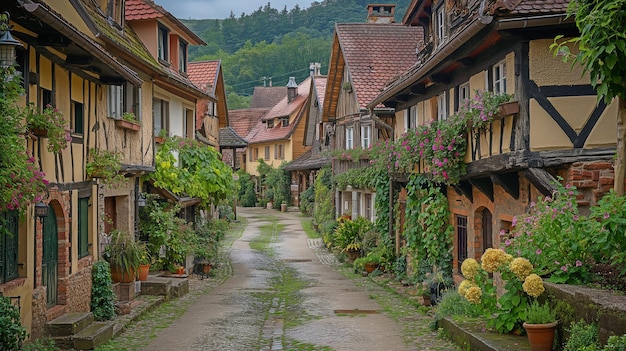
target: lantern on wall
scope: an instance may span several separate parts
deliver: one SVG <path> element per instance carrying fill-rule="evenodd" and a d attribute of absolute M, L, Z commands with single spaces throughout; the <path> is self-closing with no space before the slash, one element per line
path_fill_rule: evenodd
<path fill-rule="evenodd" d="M 10 29 L 9 22 L 10 17 L 9 13 L 5 11 L 0 16 L 0 67 L 5 68 L 11 67 L 15 65 L 16 55 L 16 47 L 24 47 L 21 43 L 12 37 Z"/>

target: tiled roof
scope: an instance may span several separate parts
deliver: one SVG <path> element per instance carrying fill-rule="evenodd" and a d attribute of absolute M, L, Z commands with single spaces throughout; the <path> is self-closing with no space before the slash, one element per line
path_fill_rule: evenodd
<path fill-rule="evenodd" d="M 228 147 L 241 148 L 247 146 L 247 142 L 242 138 L 236 134 L 232 127 L 225 127 L 219 129 L 219 141 L 220 147 Z"/>
<path fill-rule="evenodd" d="M 307 77 L 304 81 L 299 84 L 297 89 L 298 95 L 290 102 L 288 101 L 288 97 L 284 97 L 283 99 L 270 109 L 270 110 L 264 117 L 263 115 L 263 120 L 267 120 L 275 118 L 287 116 L 291 116 L 293 112 L 301 108 L 303 104 L 307 101 L 309 95 L 311 83 L 311 78 Z"/>
<path fill-rule="evenodd" d="M 256 125 L 255 125 L 244 139 L 250 144 L 254 143 L 258 143 L 272 141 L 277 140 L 286 139 L 290 136 L 292 131 L 297 125 L 300 115 L 299 115 L 294 122 L 285 127 L 280 124 L 272 128 L 267 128 L 265 123 L 262 121 L 258 121 Z"/>
<path fill-rule="evenodd" d="M 327 78 L 326 76 L 314 76 L 313 78 L 314 82 L 314 86 L 317 94 L 317 98 L 319 102 L 319 106 L 323 106 L 325 93 L 326 88 Z"/>
<path fill-rule="evenodd" d="M 215 97 L 215 93 L 218 77 L 219 67 L 222 61 L 218 60 L 211 61 L 188 62 L 187 75 L 194 85 L 195 85 L 201 90 L 209 94 L 210 96 Z"/>
<path fill-rule="evenodd" d="M 251 108 L 247 109 L 230 110 L 228 111 L 229 117 L 229 124 L 237 134 L 242 138 L 246 136 L 250 131 L 257 123 L 269 110 L 268 108 Z"/>
<path fill-rule="evenodd" d="M 279 102 L 285 97 L 287 96 L 287 90 L 286 86 L 275 86 L 271 87 L 255 87 L 251 101 L 250 108 L 270 108 L 274 106 Z"/>
<path fill-rule="evenodd" d="M 164 14 L 160 12 L 154 7 L 142 0 L 126 0 L 125 5 L 125 16 L 126 20 L 144 20 L 149 19 L 160 18 L 164 16 Z"/>
<path fill-rule="evenodd" d="M 330 165 L 331 161 L 330 157 L 326 155 L 319 152 L 319 148 L 314 147 L 295 160 L 289 163 L 284 169 L 288 171 L 305 170 L 319 169 L 326 165 Z"/>
<path fill-rule="evenodd" d="M 352 87 L 357 97 L 359 108 L 366 108 L 367 104 L 376 97 L 387 82 L 401 74 L 407 69 L 417 62 L 416 50 L 423 42 L 423 31 L 421 27 L 410 27 L 394 24 L 360 23 L 356 24 L 337 24 L 335 29 L 347 67 L 352 80 Z"/>
<path fill-rule="evenodd" d="M 561 13 L 565 12 L 570 1 L 568 0 L 516 0 L 512 1 L 510 0 L 507 2 L 519 2 L 515 8 L 510 12 L 511 14 L 522 15 L 530 15 L 528 14 L 537 15 L 546 14 Z"/>

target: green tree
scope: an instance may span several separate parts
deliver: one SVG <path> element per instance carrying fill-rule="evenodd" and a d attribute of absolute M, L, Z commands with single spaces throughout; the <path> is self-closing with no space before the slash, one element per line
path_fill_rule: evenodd
<path fill-rule="evenodd" d="M 581 36 L 570 39 L 564 40 L 562 35 L 557 36 L 550 48 L 555 55 L 560 54 L 563 60 L 582 65 L 584 73 L 589 73 L 592 85 L 598 95 L 598 100 L 603 99 L 608 105 L 614 98 L 618 99 L 619 114 L 617 124 L 617 148 L 614 189 L 619 196 L 624 195 L 624 178 L 626 166 L 626 83 L 623 79 L 626 75 L 626 20 L 626 0 L 572 0 L 568 6 L 568 16 L 575 16 L 576 24 Z M 577 44 L 578 53 L 572 54 L 567 44 Z"/>

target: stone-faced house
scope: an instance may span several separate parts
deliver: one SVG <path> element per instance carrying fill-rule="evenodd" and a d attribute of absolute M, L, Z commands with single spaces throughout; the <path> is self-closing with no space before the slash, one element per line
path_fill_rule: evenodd
<path fill-rule="evenodd" d="M 513 94 L 519 110 L 494 121 L 483 131 L 470 130 L 464 162 L 468 165 L 465 173 L 457 183 L 448 185 L 446 191 L 451 213 L 450 224 L 454 226 L 453 273 L 458 273 L 462 261 L 467 257 L 479 258 L 487 247 L 500 247 L 500 232 L 511 230 L 514 216 L 525 212 L 538 196 L 550 196 L 558 177 L 578 187 L 581 194 L 580 205 L 592 204 L 613 186 L 612 158 L 615 152 L 617 104 L 596 103 L 596 95 L 578 66 L 573 69 L 551 55 L 549 46 L 557 34 L 575 35 L 576 29 L 572 18 L 566 18 L 567 1 L 552 0 L 484 1 L 449 2 L 445 1 L 417 0 L 412 3 L 403 19 L 405 25 L 423 28 L 429 43 L 418 52 L 419 62 L 390 84 L 368 104 L 370 108 L 383 104 L 396 108 L 396 135 L 436 120 L 443 124 L 476 89 Z M 414 170 L 420 174 L 428 171 L 418 164 Z"/>
<path fill-rule="evenodd" d="M 361 153 L 358 160 L 353 158 L 350 150 L 368 149 L 378 141 L 392 139 L 393 109 L 379 102 L 368 110 L 368 106 L 386 84 L 417 62 L 415 51 L 423 45 L 423 32 L 421 27 L 407 26 L 393 23 L 393 15 L 394 5 L 369 5 L 369 23 L 336 24 L 332 44 L 328 75 L 322 111 L 323 119 L 323 135 L 333 135 L 331 148 L 335 154 L 343 154 L 349 157 L 335 156 L 332 162 L 333 174 L 340 174 L 352 169 L 369 167 L 369 159 L 365 153 Z M 375 193 L 373 189 L 348 189 L 338 189 L 335 200 L 336 215 L 349 214 L 354 218 L 361 216 L 371 219 L 375 218 L 374 207 Z"/>
<path fill-rule="evenodd" d="M 119 61 L 103 47 L 81 15 L 75 3 L 17 1 L 11 0 L 0 3 L 0 12 L 6 11 L 11 15 L 12 35 L 24 45 L 17 53 L 17 69 L 24 79 L 25 94 L 23 104 L 33 103 L 37 110 L 49 105 L 56 107 L 70 125 L 72 139 L 66 148 L 57 153 L 49 152 L 50 135 L 27 138 L 27 146 L 49 182 L 47 186 L 48 196 L 43 200 L 49 209 L 47 217 L 37 221 L 31 208 L 19 222 L 15 213 L 2 213 L 9 218 L 12 239 L 0 246 L 1 256 L 0 293 L 6 296 L 19 297 L 22 323 L 33 338 L 40 337 L 45 323 L 65 313 L 90 311 L 92 263 L 99 259 L 99 219 L 98 202 L 103 190 L 85 174 L 85 168 L 91 149 L 99 146 L 102 141 L 96 130 L 110 127 L 111 138 L 122 143 L 124 132 L 104 122 L 108 88 L 113 84 L 139 88 L 144 82 L 140 74 Z M 125 157 L 127 163 L 145 164 L 139 155 Z M 141 142 L 133 142 L 128 145 L 139 153 Z"/>
<path fill-rule="evenodd" d="M 309 90 L 311 86 L 311 78 L 309 77 L 297 85 L 294 77 L 290 77 L 287 87 L 288 92 L 286 97 L 268 111 L 256 124 L 244 138 L 248 143 L 247 151 L 248 157 L 246 164 L 246 172 L 252 175 L 258 175 L 257 168 L 260 159 L 275 168 L 279 167 L 282 163 L 291 161 L 299 157 L 307 151 L 302 142 L 304 131 L 303 117 L 309 96 Z"/>

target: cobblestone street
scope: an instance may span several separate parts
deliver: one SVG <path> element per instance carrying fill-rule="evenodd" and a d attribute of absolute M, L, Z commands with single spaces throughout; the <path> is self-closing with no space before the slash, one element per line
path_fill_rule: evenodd
<path fill-rule="evenodd" d="M 132 325 L 121 335 L 98 350 L 352 350 L 457 350 L 456 346 L 429 329 L 432 318 L 417 308 L 408 298 L 387 285 L 385 277 L 370 278 L 354 275 L 350 268 L 339 263 L 334 256 L 324 248 L 321 239 L 308 239 L 300 224 L 304 218 L 297 212 L 281 212 L 256 208 L 242 208 L 237 212 L 246 226 L 232 232 L 225 240 L 220 263 L 210 278 L 202 280 L 193 275 L 190 279 L 190 293 L 184 297 L 165 303 Z"/>

